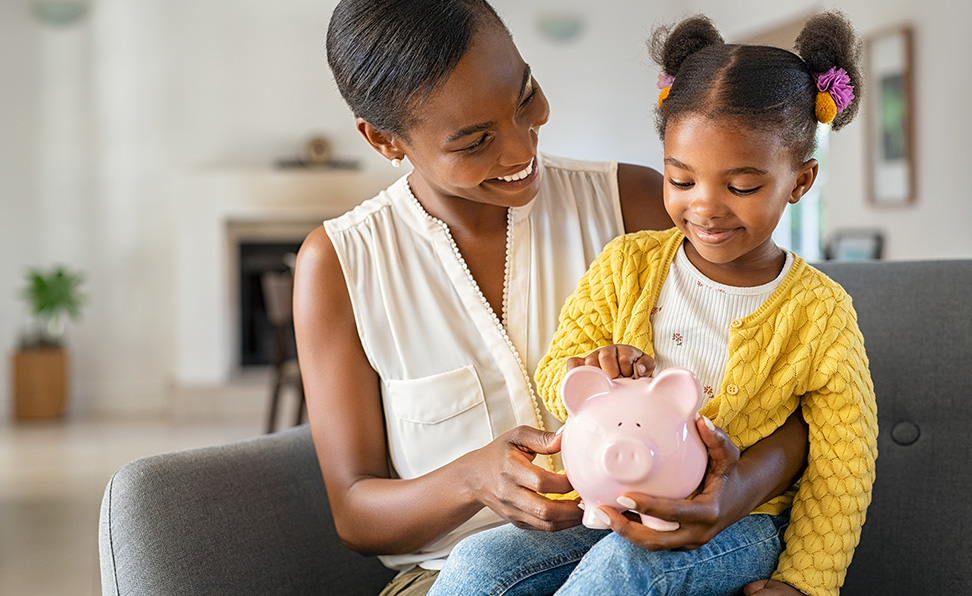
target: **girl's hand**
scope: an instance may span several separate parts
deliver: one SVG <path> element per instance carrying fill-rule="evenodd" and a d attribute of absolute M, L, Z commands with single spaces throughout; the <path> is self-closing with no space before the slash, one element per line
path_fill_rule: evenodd
<path fill-rule="evenodd" d="M 655 362 L 653 358 L 639 349 L 632 346 L 621 344 L 616 344 L 603 347 L 593 351 L 585 357 L 572 357 L 567 360 L 566 365 L 567 370 L 584 365 L 593 366 L 601 369 L 612 378 L 624 377 L 637 378 L 650 376 L 655 368 Z"/>
<path fill-rule="evenodd" d="M 556 531 L 580 524 L 583 513 L 574 500 L 552 500 L 542 495 L 546 493 L 564 494 L 573 490 L 565 475 L 551 472 L 533 463 L 536 454 L 552 454 L 560 451 L 561 436 L 553 432 L 546 432 L 527 426 L 520 426 L 502 435 L 484 447 L 464 456 L 466 468 L 469 472 L 465 477 L 469 497 L 475 499 L 517 527 L 535 530 Z"/>
<path fill-rule="evenodd" d="M 631 510 L 681 524 L 677 530 L 667 532 L 655 531 L 609 507 L 599 508 L 608 515 L 610 528 L 629 541 L 652 551 L 672 549 L 694 550 L 707 543 L 720 532 L 751 512 L 752 505 L 737 472 L 740 452 L 724 432 L 705 418 L 700 416 L 696 423 L 709 455 L 709 462 L 700 493 L 690 500 L 677 500 L 651 496 L 640 493 L 630 493 L 622 496 Z"/>
<path fill-rule="evenodd" d="M 799 596 L 801 595 L 806 596 L 805 593 L 788 584 L 772 580 L 759 580 L 746 585 L 743 592 L 745 596 L 787 596 L 792 595 Z"/>

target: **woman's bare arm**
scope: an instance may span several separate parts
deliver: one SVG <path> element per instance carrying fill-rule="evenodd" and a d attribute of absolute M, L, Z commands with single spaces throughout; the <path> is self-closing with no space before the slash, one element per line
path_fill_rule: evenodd
<path fill-rule="evenodd" d="M 663 198 L 663 176 L 655 170 L 647 167 L 620 163 L 618 167 L 618 179 L 621 207 L 625 231 L 629 233 L 644 230 L 661 230 L 671 228 L 673 223 L 665 208 Z"/>

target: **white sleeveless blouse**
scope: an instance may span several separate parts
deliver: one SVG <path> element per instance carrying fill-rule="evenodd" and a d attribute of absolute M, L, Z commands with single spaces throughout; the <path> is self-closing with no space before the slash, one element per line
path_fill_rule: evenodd
<path fill-rule="evenodd" d="M 606 243 L 623 231 L 616 163 L 579 161 L 539 155 L 541 191 L 529 205 L 510 209 L 504 313 L 494 313 L 469 274 L 446 225 L 427 214 L 409 190 L 405 177 L 343 216 L 323 222 L 342 266 L 364 352 L 380 378 L 390 460 L 398 478 L 421 476 L 490 441 L 520 424 L 553 430 L 561 424 L 537 402 L 532 379 L 538 361 L 548 349 L 564 301 Z M 486 507 L 461 526 L 415 554 L 380 557 L 387 566 L 403 570 L 417 564 L 435 570 L 461 538 L 504 522 Z"/>

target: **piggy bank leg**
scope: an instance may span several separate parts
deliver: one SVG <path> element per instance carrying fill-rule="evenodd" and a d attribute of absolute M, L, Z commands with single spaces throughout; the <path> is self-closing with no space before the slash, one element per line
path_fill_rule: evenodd
<path fill-rule="evenodd" d="M 608 525 L 602 522 L 594 515 L 594 510 L 598 507 L 588 506 L 583 515 L 582 522 L 584 526 L 590 529 L 609 529 Z"/>
<path fill-rule="evenodd" d="M 677 522 L 672 522 L 643 514 L 639 514 L 644 525 L 654 530 L 667 532 L 677 530 L 681 525 Z"/>

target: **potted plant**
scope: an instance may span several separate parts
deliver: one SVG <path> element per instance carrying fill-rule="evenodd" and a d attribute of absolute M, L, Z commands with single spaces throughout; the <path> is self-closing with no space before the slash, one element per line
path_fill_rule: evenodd
<path fill-rule="evenodd" d="M 19 420 L 55 418 L 63 416 L 67 400 L 67 357 L 64 344 L 64 334 L 66 318 L 78 319 L 85 299 L 79 290 L 84 277 L 61 266 L 56 266 L 49 270 L 31 269 L 26 276 L 27 285 L 23 289 L 22 296 L 29 306 L 33 319 L 32 329 L 23 335 L 19 348 L 14 355 L 14 417 Z"/>

